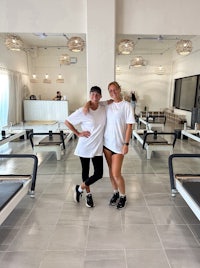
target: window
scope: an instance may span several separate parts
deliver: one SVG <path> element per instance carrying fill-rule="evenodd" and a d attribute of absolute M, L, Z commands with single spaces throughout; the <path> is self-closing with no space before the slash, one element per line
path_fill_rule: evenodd
<path fill-rule="evenodd" d="M 7 125 L 8 123 L 8 118 L 9 100 L 9 82 L 8 75 L 5 73 L 0 73 L 0 128 Z"/>
<path fill-rule="evenodd" d="M 195 76 L 186 77 L 177 79 L 175 80 L 174 93 L 174 98 L 173 103 L 174 107 L 185 110 L 190 111 L 192 111 L 192 107 L 193 109 L 196 105 L 197 84 L 199 75 L 195 75 Z"/>

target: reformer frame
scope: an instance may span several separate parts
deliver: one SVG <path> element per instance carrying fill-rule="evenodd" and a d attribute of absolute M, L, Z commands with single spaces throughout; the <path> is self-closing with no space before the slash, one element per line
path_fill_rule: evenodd
<path fill-rule="evenodd" d="M 191 209 L 198 219 L 199 221 L 200 219 L 200 174 L 176 174 L 174 171 L 174 160 L 178 158 L 184 158 L 188 159 L 195 158 L 193 159 L 200 158 L 200 154 L 172 154 L 171 156 L 170 154 L 168 161 L 169 168 L 170 184 L 171 190 L 171 194 L 174 198 L 176 196 L 176 192 L 180 194 Z"/>
<path fill-rule="evenodd" d="M 30 154 L 0 154 L 0 161 L 3 161 L 3 159 L 10 159 L 12 158 L 25 159 L 29 158 L 34 160 L 33 161 L 32 170 L 30 174 L 26 175 L 16 174 L 1 174 L 0 177 L 0 223 L 1 225 L 4 221 L 22 199 L 25 195 L 29 194 L 31 198 L 35 197 L 35 190 L 37 173 L 38 165 L 38 160 L 37 156 Z"/>

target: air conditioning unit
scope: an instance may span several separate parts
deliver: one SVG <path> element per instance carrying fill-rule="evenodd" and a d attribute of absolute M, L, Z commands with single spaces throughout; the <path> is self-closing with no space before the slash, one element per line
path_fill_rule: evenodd
<path fill-rule="evenodd" d="M 70 57 L 70 64 L 76 64 L 77 62 L 77 57 Z"/>

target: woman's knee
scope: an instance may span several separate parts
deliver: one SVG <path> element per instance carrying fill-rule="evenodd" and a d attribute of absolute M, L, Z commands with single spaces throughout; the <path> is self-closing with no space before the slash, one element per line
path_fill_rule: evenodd
<path fill-rule="evenodd" d="M 94 177 L 98 180 L 102 178 L 103 176 L 103 170 L 99 171 L 99 172 L 94 174 Z"/>
<path fill-rule="evenodd" d="M 85 185 L 88 186 L 92 185 L 93 184 L 97 181 L 101 179 L 103 177 L 103 173 L 101 176 L 100 174 L 97 176 L 92 176 L 87 180 L 85 181 Z"/>
<path fill-rule="evenodd" d="M 117 176 L 113 175 L 114 179 L 116 182 L 120 182 L 122 180 L 122 176 L 120 175 Z"/>

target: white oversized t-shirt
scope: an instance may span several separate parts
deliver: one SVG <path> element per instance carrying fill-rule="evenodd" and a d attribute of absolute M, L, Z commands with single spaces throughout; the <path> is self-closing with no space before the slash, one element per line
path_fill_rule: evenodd
<path fill-rule="evenodd" d="M 96 110 L 89 109 L 89 112 L 86 114 L 83 113 L 83 108 L 80 108 L 70 115 L 67 119 L 72 125 L 80 125 L 82 131 L 88 131 L 91 133 L 90 137 L 79 137 L 78 139 L 78 143 L 75 150 L 74 154 L 78 156 L 87 158 L 91 158 L 95 156 L 99 156 L 103 154 L 103 138 L 105 127 L 106 119 L 106 115 L 105 106 L 102 106 L 100 104 Z"/>
<path fill-rule="evenodd" d="M 114 152 L 119 153 L 121 154 L 122 152 L 123 143 L 125 142 L 126 126 L 127 128 L 126 124 L 131 124 L 135 123 L 135 119 L 133 109 L 130 103 L 124 100 L 120 102 L 114 102 L 106 106 L 106 114 L 107 118 L 105 131 L 104 134 L 104 146 Z"/>

